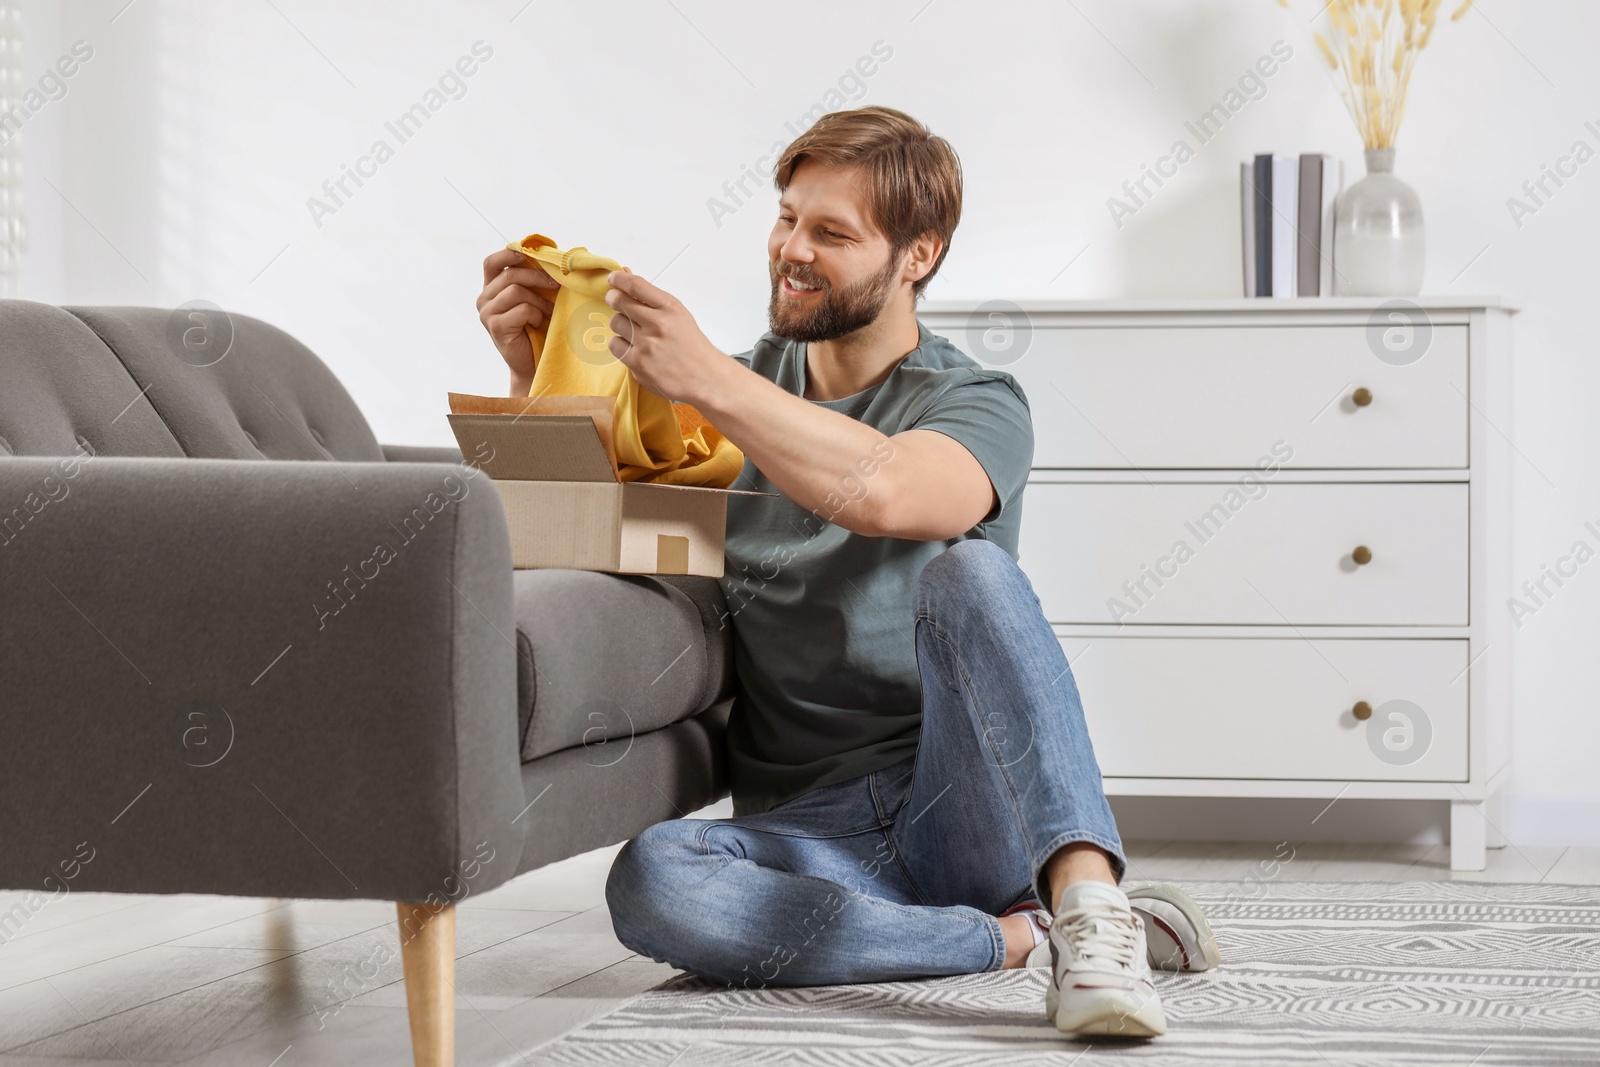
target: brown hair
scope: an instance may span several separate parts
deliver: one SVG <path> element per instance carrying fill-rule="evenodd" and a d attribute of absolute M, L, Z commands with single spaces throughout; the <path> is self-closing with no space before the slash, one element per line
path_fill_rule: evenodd
<path fill-rule="evenodd" d="M 775 168 L 774 185 L 781 192 L 786 190 L 799 164 L 809 158 L 833 165 L 859 167 L 868 178 L 866 192 L 873 222 L 889 239 L 892 256 L 897 256 L 919 238 L 930 233 L 941 241 L 941 248 L 930 272 L 912 284 L 914 297 L 918 299 L 943 262 L 961 215 L 962 181 L 959 159 L 950 144 L 906 113 L 879 105 L 825 114 L 786 148 Z"/>

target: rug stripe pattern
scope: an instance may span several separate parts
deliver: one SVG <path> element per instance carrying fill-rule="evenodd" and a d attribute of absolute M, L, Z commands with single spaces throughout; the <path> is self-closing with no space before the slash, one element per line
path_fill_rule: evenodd
<path fill-rule="evenodd" d="M 1112 1053 L 1121 1062 L 1167 1067 L 1260 1063 L 1390 1067 L 1543 1067 L 1550 1064 L 1600 1064 L 1600 887 L 1454 882 L 1186 882 L 1182 885 L 1205 907 L 1223 955 L 1223 966 L 1209 973 L 1156 976 L 1169 1025 L 1168 1035 L 1148 1042 L 1097 1042 L 1085 1065 Z M 919 981 L 796 989 L 733 989 L 682 974 L 538 1052 L 537 1062 L 570 1067 L 656 1064 L 662 1067 L 966 1067 L 973 1064 L 1067 1065 L 1092 1046 L 1058 1033 L 1043 1017 L 1044 972 L 1007 971 Z"/>

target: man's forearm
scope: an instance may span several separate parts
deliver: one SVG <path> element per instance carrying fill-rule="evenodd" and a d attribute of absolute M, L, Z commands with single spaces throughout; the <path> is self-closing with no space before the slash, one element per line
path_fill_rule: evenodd
<path fill-rule="evenodd" d="M 850 531 L 876 536 L 882 530 L 889 479 L 883 465 L 894 456 L 894 446 L 885 434 L 841 413 L 818 407 L 729 358 L 717 381 L 694 403 L 698 410 L 753 461 L 773 484 L 795 503 Z"/>

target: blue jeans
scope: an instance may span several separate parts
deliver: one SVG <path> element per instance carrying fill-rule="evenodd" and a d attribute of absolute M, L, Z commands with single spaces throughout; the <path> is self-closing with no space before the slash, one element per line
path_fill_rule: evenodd
<path fill-rule="evenodd" d="M 998 913 L 1031 898 L 1050 900 L 1042 869 L 1053 853 L 1069 842 L 1089 841 L 1106 850 L 1119 883 L 1127 867 L 1069 666 L 1027 577 L 1004 549 L 977 538 L 957 543 L 928 562 L 918 578 L 915 641 L 922 692 L 921 733 L 916 755 L 887 768 L 810 791 L 759 815 L 713 820 L 677 820 L 655 824 L 620 850 L 605 893 L 618 939 L 635 952 L 705 977 L 751 988 L 887 981 L 1000 969 L 1006 954 Z"/>

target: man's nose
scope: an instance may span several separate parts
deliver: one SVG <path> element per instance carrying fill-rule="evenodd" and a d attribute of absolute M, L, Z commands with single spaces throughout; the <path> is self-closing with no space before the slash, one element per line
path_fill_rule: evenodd
<path fill-rule="evenodd" d="M 782 260 L 793 263 L 810 263 L 814 258 L 812 250 L 809 245 L 799 233 L 794 233 L 780 246 L 779 255 Z"/>

